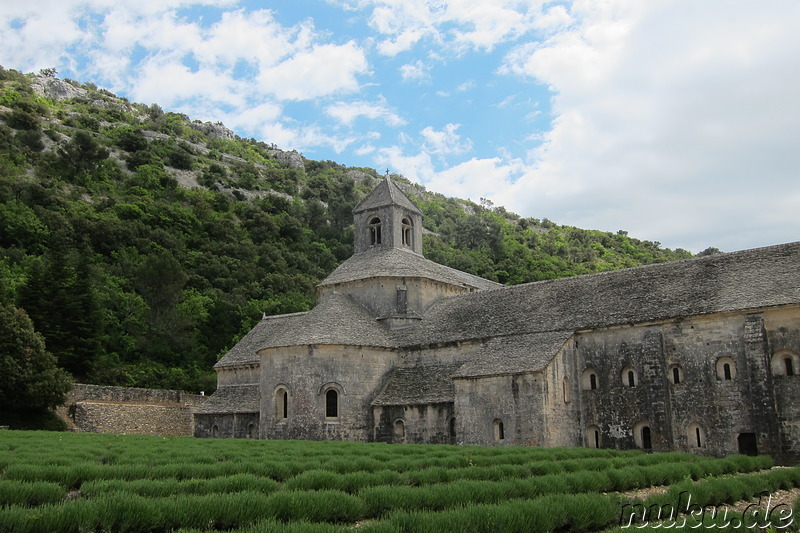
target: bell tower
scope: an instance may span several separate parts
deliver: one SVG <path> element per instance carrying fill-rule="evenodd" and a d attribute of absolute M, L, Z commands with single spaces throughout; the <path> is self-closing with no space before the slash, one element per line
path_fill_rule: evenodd
<path fill-rule="evenodd" d="M 375 250 L 404 249 L 422 256 L 422 213 L 405 194 L 389 179 L 388 170 L 385 178 L 367 197 L 354 208 L 354 245 L 356 254 Z"/>

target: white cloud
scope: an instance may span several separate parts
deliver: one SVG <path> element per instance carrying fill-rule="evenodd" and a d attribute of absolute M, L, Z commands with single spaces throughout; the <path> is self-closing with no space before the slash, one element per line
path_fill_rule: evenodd
<path fill-rule="evenodd" d="M 355 149 L 354 152 L 358 155 L 363 156 L 368 155 L 376 151 L 376 147 L 371 144 L 365 144 Z"/>
<path fill-rule="evenodd" d="M 468 139 L 463 139 L 457 132 L 461 124 L 446 124 L 444 130 L 436 130 L 430 126 L 425 128 L 420 132 L 424 140 L 423 149 L 428 152 L 439 155 L 447 155 L 463 153 L 472 149 L 472 141 Z"/>
<path fill-rule="evenodd" d="M 427 78 L 430 67 L 424 64 L 421 60 L 417 60 L 416 62 L 403 65 L 400 68 L 401 77 L 404 81 L 419 80 Z"/>
<path fill-rule="evenodd" d="M 458 197 L 464 197 L 466 192 L 466 196 L 474 201 L 479 199 L 492 197 L 494 193 L 501 184 L 507 183 L 514 173 L 519 171 L 519 162 L 505 162 L 498 158 L 480 159 L 474 158 L 457 165 L 431 175 L 424 182 L 429 189 L 448 195 Z"/>
<path fill-rule="evenodd" d="M 350 102 L 341 102 L 325 107 L 325 113 L 329 116 L 334 118 L 343 124 L 350 126 L 357 118 L 362 117 L 368 118 L 373 120 L 380 119 L 390 126 L 397 127 L 405 125 L 406 121 L 395 112 L 388 109 L 384 98 L 377 102 L 360 101 Z"/>
<path fill-rule="evenodd" d="M 355 91 L 358 87 L 357 75 L 367 73 L 368 67 L 365 51 L 352 41 L 343 45 L 325 44 L 315 46 L 309 50 L 297 53 L 290 58 L 273 67 L 262 70 L 258 78 L 263 91 L 274 94 L 280 100 L 305 100 L 338 93 Z"/>
<path fill-rule="evenodd" d="M 502 2 L 498 1 L 484 2 L 477 2 L 473 0 L 451 0 L 446 3 L 447 7 L 444 20 L 458 22 L 464 29 L 459 28 L 452 30 L 455 43 L 490 50 L 495 46 L 500 43 L 526 33 L 531 27 L 534 13 L 538 13 L 538 7 L 535 2 Z"/>
<path fill-rule="evenodd" d="M 375 157 L 377 167 L 385 167 L 389 168 L 394 172 L 400 173 L 407 178 L 420 183 L 425 183 L 435 174 L 434 167 L 429 155 L 426 153 L 419 153 L 415 155 L 408 156 L 404 154 L 402 148 L 398 146 L 392 146 L 379 149 Z"/>
<path fill-rule="evenodd" d="M 798 218 L 766 207 L 785 195 L 798 196 L 796 170 L 800 165 L 796 141 L 800 136 L 800 106 L 794 90 L 800 83 L 800 55 L 788 51 L 800 49 L 800 36 L 791 21 L 800 18 L 800 4 L 785 1 L 753 7 L 725 2 L 632 2 L 574 3 L 571 14 L 578 23 L 540 43 L 521 46 L 507 57 L 506 71 L 528 76 L 549 85 L 555 93 L 553 107 L 556 117 L 536 155 L 537 163 L 509 188 L 495 195 L 494 200 L 520 212 L 534 213 L 584 227 L 637 230 L 639 236 L 697 250 L 713 245 L 729 250 L 747 246 L 750 228 L 758 227 L 769 243 L 795 239 Z"/>
<path fill-rule="evenodd" d="M 419 0 L 396 1 L 392 0 L 339 0 L 338 4 L 354 10 L 370 10 L 370 24 L 377 33 L 386 37 L 378 43 L 379 53 L 391 56 L 410 50 L 423 40 L 456 48 L 464 47 L 491 51 L 497 45 L 525 34 L 535 27 L 535 21 L 539 14 L 543 1 L 517 0 L 445 0 L 441 1 Z M 563 12 L 551 8 L 547 15 L 549 26 L 563 23 Z"/>
<path fill-rule="evenodd" d="M 296 125 L 284 122 L 272 122 L 263 124 L 260 128 L 261 140 L 268 143 L 273 143 L 285 149 L 293 149 L 303 152 L 313 153 L 314 148 L 325 146 L 331 147 L 335 152 L 340 153 L 357 140 L 349 137 L 339 137 L 328 134 L 315 125 Z"/>
<path fill-rule="evenodd" d="M 459 85 L 456 89 L 459 92 L 465 92 L 470 90 L 476 87 L 476 84 L 474 80 L 469 80 Z"/>

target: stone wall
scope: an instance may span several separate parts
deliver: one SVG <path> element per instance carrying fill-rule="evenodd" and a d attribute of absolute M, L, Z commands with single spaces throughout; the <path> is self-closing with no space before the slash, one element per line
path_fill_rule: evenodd
<path fill-rule="evenodd" d="M 195 436 L 203 438 L 242 438 L 253 439 L 258 438 L 259 426 L 259 413 L 229 413 L 227 414 L 197 414 L 194 418 L 194 431 Z"/>
<path fill-rule="evenodd" d="M 602 447 L 625 449 L 643 446 L 642 428 L 649 427 L 650 448 L 656 451 L 680 450 L 713 455 L 754 452 L 770 454 L 780 460 L 785 460 L 800 438 L 795 398 L 800 390 L 800 376 L 779 376 L 771 366 L 774 352 L 800 354 L 800 339 L 797 334 L 800 318 L 797 308 L 789 309 L 766 309 L 759 313 L 725 313 L 687 318 L 658 324 L 612 328 L 576 334 L 576 375 L 581 385 L 579 392 L 581 430 L 584 436 L 589 428 L 599 428 Z M 591 388 L 586 372 L 595 373 L 595 388 Z M 629 381 L 629 372 L 633 372 L 633 386 Z M 752 440 L 752 449 L 742 442 Z"/>
<path fill-rule="evenodd" d="M 362 347 L 323 345 L 268 349 L 261 352 L 261 404 L 260 437 L 272 439 L 349 440 L 367 441 L 371 439 L 373 426 L 371 402 L 382 388 L 389 370 L 397 363 L 398 355 L 390 350 Z M 326 416 L 328 390 L 337 397 L 336 416 Z M 287 400 L 286 419 L 278 403 L 283 401 L 285 391 Z"/>
<path fill-rule="evenodd" d="M 542 409 L 542 400 L 546 386 L 541 372 L 503 375 L 476 378 L 455 378 L 455 439 L 458 444 L 498 445 L 543 445 L 545 430 Z"/>
<path fill-rule="evenodd" d="M 425 405 L 377 406 L 373 407 L 373 417 L 375 421 L 374 438 L 375 442 L 398 443 L 435 444 L 456 444 L 454 411 L 452 403 L 435 403 Z"/>
<path fill-rule="evenodd" d="M 205 396 L 196 395 L 174 390 L 148 389 L 75 384 L 68 396 L 64 407 L 58 413 L 68 418 L 68 423 L 77 431 L 104 433 L 161 435 L 190 435 L 194 434 L 193 423 L 193 416 L 198 407 L 206 400 Z"/>

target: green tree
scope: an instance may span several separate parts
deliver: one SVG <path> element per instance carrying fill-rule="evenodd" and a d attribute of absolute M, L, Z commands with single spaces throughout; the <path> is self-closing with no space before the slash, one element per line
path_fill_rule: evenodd
<path fill-rule="evenodd" d="M 93 136 L 85 131 L 81 130 L 75 134 L 74 138 L 63 147 L 59 149 L 59 154 L 61 161 L 65 168 L 72 177 L 82 174 L 90 173 L 96 169 L 101 161 L 109 157 L 109 150 L 98 143 Z"/>
<path fill-rule="evenodd" d="M 57 366 L 55 357 L 46 350 L 43 337 L 34 330 L 33 324 L 25 312 L 9 303 L 0 304 L 0 374 L 3 378 L 0 382 L 0 410 L 41 410 L 52 409 L 64 402 L 65 395 L 71 387 L 71 381 L 67 372 Z"/>

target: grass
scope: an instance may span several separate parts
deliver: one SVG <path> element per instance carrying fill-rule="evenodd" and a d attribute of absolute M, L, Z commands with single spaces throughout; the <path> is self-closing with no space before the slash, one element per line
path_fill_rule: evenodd
<path fill-rule="evenodd" d="M 666 493 L 632 503 L 644 506 L 663 506 L 688 493 L 698 505 L 717 505 L 769 491 L 800 486 L 800 468 L 767 470 L 773 465 L 768 457 L 732 456 L 721 460 L 680 453 L 647 454 L 637 451 L 508 447 L 498 448 L 289 441 L 204 440 L 182 437 L 171 438 L 16 431 L 0 431 L 0 531 L 29 532 L 47 531 L 64 532 L 118 531 L 123 532 L 296 531 L 329 532 L 357 528 L 372 532 L 431 531 L 600 531 L 616 526 L 625 502 L 618 492 L 664 485 L 670 486 Z"/>

